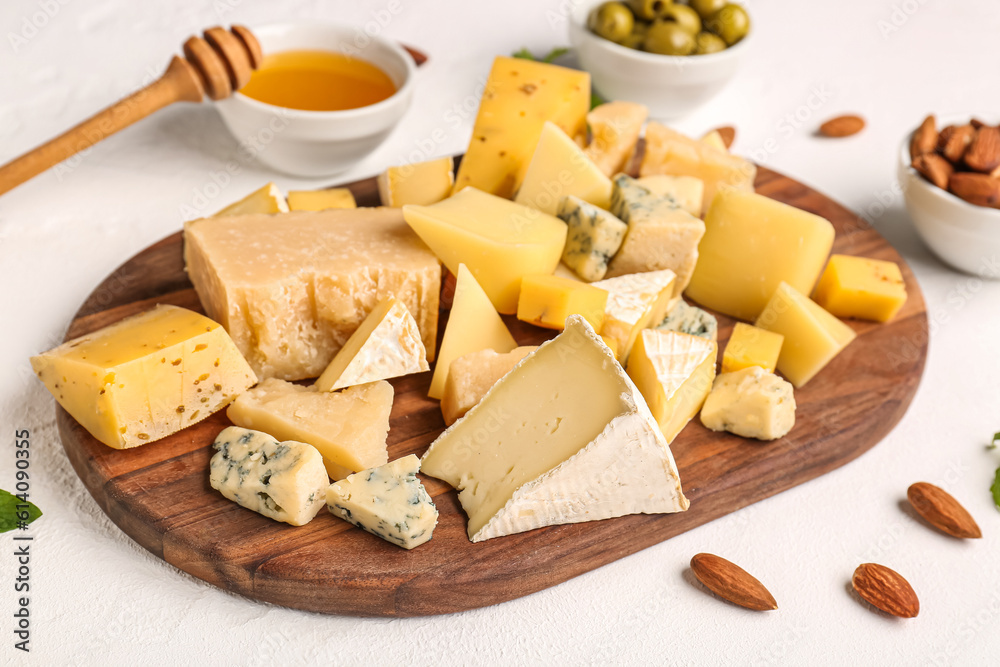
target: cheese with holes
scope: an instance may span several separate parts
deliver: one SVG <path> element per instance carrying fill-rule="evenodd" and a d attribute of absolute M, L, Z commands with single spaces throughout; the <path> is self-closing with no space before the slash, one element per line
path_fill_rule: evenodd
<path fill-rule="evenodd" d="M 638 339 L 628 362 L 628 372 L 645 398 L 667 441 L 671 443 L 693 416 L 697 414 L 710 390 L 716 373 L 717 342 L 703 338 L 674 332 L 658 330 L 644 330 Z"/>
<path fill-rule="evenodd" d="M 642 127 L 648 115 L 648 109 L 644 106 L 636 103 L 624 101 L 612 101 L 597 106 L 587 114 L 587 121 L 592 137 L 584 152 L 606 176 L 611 177 L 623 171 L 626 163 L 636 147 Z"/>
<path fill-rule="evenodd" d="M 627 359 L 638 336 L 641 331 L 662 321 L 673 297 L 675 274 L 669 270 L 664 270 L 627 275 L 608 279 L 590 284 L 607 291 L 609 295 L 605 311 L 604 323 L 600 330 L 601 335 L 611 337 L 617 341 L 617 358 L 624 363 Z"/>
<path fill-rule="evenodd" d="M 559 262 L 565 243 L 567 231 L 566 225 L 558 218 L 472 188 L 468 188 L 447 199 L 431 206 L 404 206 L 403 213 L 407 223 L 453 273 L 457 273 L 459 263 L 464 263 L 488 295 L 498 311 L 503 314 L 515 314 L 521 278 L 526 275 L 552 273 Z"/>
<path fill-rule="evenodd" d="M 451 363 L 441 400 L 441 409 L 445 424 L 449 426 L 463 416 L 478 403 L 492 386 L 526 356 L 535 350 L 537 346 L 523 346 L 506 353 L 499 353 L 490 349 L 470 353 L 457 358 Z"/>
<path fill-rule="evenodd" d="M 258 376 L 293 380 L 317 377 L 382 298 L 392 295 L 401 300 L 417 322 L 430 361 L 434 357 L 442 267 L 436 257 L 406 225 L 398 209 L 378 208 L 200 219 L 185 225 L 185 260 L 189 276 L 208 315 L 223 324 Z"/>
<path fill-rule="evenodd" d="M 392 385 L 383 381 L 350 387 L 340 392 L 326 392 L 272 378 L 264 381 L 238 398 L 227 410 L 227 416 L 235 425 L 265 432 L 279 439 L 305 442 L 315 447 L 321 454 L 330 477 L 336 480 L 358 471 L 384 464 L 388 460 L 386 442 L 394 393 Z"/>
<path fill-rule="evenodd" d="M 742 322 L 737 322 L 724 350 L 721 368 L 721 373 L 730 373 L 751 367 L 760 367 L 767 371 L 774 371 L 783 342 L 783 336 Z"/>
<path fill-rule="evenodd" d="M 288 208 L 292 211 L 321 211 L 329 209 L 357 208 L 353 193 L 348 188 L 331 188 L 331 189 L 311 191 L 288 191 Z"/>
<path fill-rule="evenodd" d="M 635 182 L 657 196 L 672 200 L 675 204 L 696 217 L 702 217 L 702 204 L 704 193 L 704 183 L 698 178 L 687 176 L 652 175 L 637 179 Z"/>
<path fill-rule="evenodd" d="M 328 480 L 320 453 L 311 445 L 293 441 L 279 442 L 268 434 L 231 425 L 219 433 L 213 445 L 216 451 L 210 462 L 210 485 L 224 496 L 242 506 L 274 520 L 284 522 L 294 526 L 302 526 L 312 520 L 324 505 Z"/>
<path fill-rule="evenodd" d="M 454 162 L 452 157 L 448 156 L 427 161 L 391 167 L 378 176 L 377 183 L 381 201 L 384 206 L 399 207 L 410 204 L 419 205 L 428 205 L 436 203 L 450 196 L 454 183 Z"/>
<path fill-rule="evenodd" d="M 680 299 L 669 311 L 660 324 L 654 328 L 667 331 L 672 331 L 702 337 L 713 341 L 717 340 L 718 324 L 716 318 L 704 310 L 688 304 Z"/>
<path fill-rule="evenodd" d="M 214 217 L 255 214 L 271 214 L 290 211 L 289 206 L 280 189 L 273 183 L 269 183 L 261 188 L 251 193 L 242 199 L 217 212 Z"/>
<path fill-rule="evenodd" d="M 503 197 L 511 198 L 519 187 L 546 122 L 552 122 L 573 139 L 586 134 L 586 117 L 591 101 L 589 73 L 540 62 L 501 56 L 495 59 L 484 89 L 469 145 L 456 175 L 455 193 L 469 186 Z"/>
<path fill-rule="evenodd" d="M 795 423 L 796 404 L 791 384 L 760 367 L 752 366 L 737 371 L 721 374 L 717 377 L 701 411 L 701 420 L 704 426 L 714 431 L 726 431 L 743 437 L 770 440 L 781 438 L 789 432 Z"/>
<path fill-rule="evenodd" d="M 430 540 L 438 518 L 438 512 L 431 498 L 416 475 L 419 469 L 420 459 L 412 454 L 375 468 L 359 472 L 329 486 L 326 497 L 329 512 L 386 541 L 406 549 L 412 549 Z"/>
<path fill-rule="evenodd" d="M 620 248 L 628 228 L 626 224 L 609 212 L 573 196 L 566 196 L 561 199 L 557 216 L 567 223 L 568 231 L 562 257 L 564 265 L 572 269 L 578 277 L 589 282 L 600 280 L 605 276 L 610 260 Z"/>
<path fill-rule="evenodd" d="M 32 369 L 61 406 L 96 439 L 115 449 L 131 448 L 158 440 L 202 420 L 226 406 L 238 395 L 256 382 L 255 375 L 223 328 L 217 323 L 198 313 L 171 305 L 160 305 L 150 310 L 127 318 L 94 332 L 71 340 L 49 351 L 31 358 Z"/>
<path fill-rule="evenodd" d="M 814 295 L 815 301 L 830 313 L 839 317 L 864 319 L 882 322 L 890 321 L 905 304 L 907 297 L 905 283 L 899 266 L 893 262 L 835 254 L 831 258 L 816 287 Z"/>
<path fill-rule="evenodd" d="M 515 199 L 517 203 L 542 211 L 551 215 L 557 214 L 562 197 L 572 195 L 604 209 L 610 207 L 611 182 L 585 154 L 576 143 L 553 123 L 545 122 L 541 135 Z"/>
<path fill-rule="evenodd" d="M 727 190 L 718 194 L 705 217 L 706 232 L 699 247 L 700 257 L 686 292 L 687 297 L 704 306 L 739 319 L 752 320 L 758 316 L 781 282 L 787 283 L 803 294 L 810 294 L 830 253 L 834 239 L 834 228 L 824 218 L 757 194 Z"/>
<path fill-rule="evenodd" d="M 573 316 L 562 333 L 541 346 L 493 386 L 482 401 L 436 439 L 423 457 L 422 472 L 457 487 L 460 501 L 469 518 L 467 535 L 475 542 L 552 525 L 597 520 L 637 513 L 683 512 L 688 506 L 669 447 L 638 390 L 584 318 Z"/>
<path fill-rule="evenodd" d="M 583 282 L 550 275 L 524 276 L 522 281 L 517 313 L 518 319 L 540 327 L 555 329 L 562 329 L 570 315 L 582 315 L 595 329 L 600 330 L 605 320 L 605 309 L 609 296 L 607 291 Z"/>
<path fill-rule="evenodd" d="M 429 370 L 425 348 L 421 339 L 418 325 L 402 302 L 391 296 L 379 302 L 362 324 L 352 335 L 317 380 L 315 386 L 321 391 L 329 391 Z"/>

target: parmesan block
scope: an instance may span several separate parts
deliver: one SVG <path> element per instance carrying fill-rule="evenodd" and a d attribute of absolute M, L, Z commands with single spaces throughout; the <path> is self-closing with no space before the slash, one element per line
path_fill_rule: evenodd
<path fill-rule="evenodd" d="M 583 152 L 576 143 L 553 123 L 545 122 L 540 138 L 515 199 L 517 203 L 551 214 L 556 216 L 562 196 L 572 195 L 601 208 L 606 209 L 610 206 L 611 182 Z"/>
<path fill-rule="evenodd" d="M 743 437 L 770 440 L 781 438 L 789 432 L 795 423 L 796 404 L 792 384 L 759 367 L 751 366 L 739 371 L 721 374 L 717 377 L 701 411 L 701 420 L 704 426 L 714 431 L 726 431 Z"/>
<path fill-rule="evenodd" d="M 454 182 L 454 160 L 449 156 L 427 161 L 391 167 L 378 176 L 377 182 L 381 201 L 384 206 L 399 207 L 410 204 L 417 205 L 428 205 L 436 203 L 451 195 Z"/>
<path fill-rule="evenodd" d="M 601 335 L 616 339 L 617 358 L 624 364 L 640 332 L 662 320 L 673 297 L 675 274 L 669 270 L 662 270 L 616 277 L 593 283 L 590 285 L 606 290 L 609 295 L 606 306 L 604 322 L 600 330 Z"/>
<path fill-rule="evenodd" d="M 469 353 L 455 359 L 450 367 L 441 402 L 441 409 L 445 423 L 449 426 L 463 416 L 473 407 L 477 405 L 490 388 L 502 377 L 512 370 L 523 358 L 535 350 L 537 346 L 523 346 L 506 353 L 499 353 L 490 349 Z"/>
<path fill-rule="evenodd" d="M 648 109 L 640 104 L 624 101 L 612 101 L 597 106 L 587 114 L 587 123 L 591 131 L 592 139 L 583 151 L 606 176 L 611 177 L 623 170 L 628 159 L 635 149 L 643 125 L 648 115 Z"/>

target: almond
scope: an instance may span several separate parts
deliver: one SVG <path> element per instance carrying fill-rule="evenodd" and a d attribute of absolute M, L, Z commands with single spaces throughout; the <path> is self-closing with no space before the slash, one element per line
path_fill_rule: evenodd
<path fill-rule="evenodd" d="M 880 610 L 898 617 L 911 618 L 918 616 L 920 605 L 915 592 L 906 579 L 890 568 L 874 563 L 864 563 L 856 569 L 852 578 L 853 587 L 860 597 Z"/>
<path fill-rule="evenodd" d="M 924 154 L 933 153 L 937 144 L 938 138 L 938 132 L 936 126 L 936 120 L 934 115 L 929 115 L 924 120 L 919 127 L 913 134 L 910 146 L 910 151 L 911 159 L 915 162 L 917 157 Z"/>
<path fill-rule="evenodd" d="M 734 127 L 730 126 L 723 126 L 715 129 L 714 131 L 718 132 L 728 150 L 732 145 L 734 143 L 736 131 Z"/>
<path fill-rule="evenodd" d="M 960 163 L 964 155 L 976 132 L 971 124 L 957 126 L 951 126 L 943 130 L 939 138 L 938 149 L 949 161 L 956 165 Z"/>
<path fill-rule="evenodd" d="M 996 207 L 1000 204 L 1000 180 L 994 178 L 989 175 L 971 172 L 955 172 L 949 179 L 948 189 L 955 195 L 972 204 L 981 206 Z"/>
<path fill-rule="evenodd" d="M 990 173 L 1000 165 L 1000 128 L 984 126 L 977 131 L 964 154 L 965 164 L 974 171 L 985 173 Z"/>
<path fill-rule="evenodd" d="M 947 189 L 950 177 L 954 172 L 954 167 L 946 159 L 935 153 L 931 152 L 917 155 L 913 160 L 912 165 L 915 170 L 936 186 L 943 189 Z"/>
<path fill-rule="evenodd" d="M 690 566 L 696 577 L 711 591 L 720 597 L 732 603 L 749 609 L 761 611 L 777 609 L 776 601 L 767 589 L 757 579 L 735 564 L 721 557 L 706 553 L 699 553 L 692 558 Z"/>
<path fill-rule="evenodd" d="M 821 135 L 832 138 L 839 138 L 851 136 L 858 133 L 865 127 L 865 123 L 864 119 L 856 115 L 844 115 L 829 120 L 822 124 L 819 129 Z"/>
<path fill-rule="evenodd" d="M 930 524 L 942 532 L 957 538 L 982 538 L 982 532 L 973 518 L 957 500 L 941 488 L 926 482 L 919 482 L 911 485 L 908 489 L 907 494 L 909 501 L 917 513 Z"/>

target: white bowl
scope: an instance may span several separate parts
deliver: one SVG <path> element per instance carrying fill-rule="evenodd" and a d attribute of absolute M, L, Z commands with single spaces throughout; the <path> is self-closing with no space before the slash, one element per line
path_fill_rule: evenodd
<path fill-rule="evenodd" d="M 904 194 L 905 206 L 921 238 L 937 256 L 952 267 L 983 278 L 1000 279 L 1000 210 L 971 204 L 936 186 L 926 180 L 910 166 L 909 144 L 912 133 L 906 136 L 899 150 L 897 175 Z M 969 116 L 938 121 L 941 127 L 954 123 L 968 122 Z"/>
<path fill-rule="evenodd" d="M 587 18 L 591 10 L 604 0 L 580 0 L 572 12 L 569 22 L 569 38 L 580 65 L 590 73 L 595 90 L 607 99 L 637 102 L 648 107 L 653 118 L 674 119 L 688 114 L 713 98 L 735 74 L 753 31 L 735 45 L 718 53 L 694 56 L 671 56 L 649 53 L 624 47 L 594 34 L 587 27 Z"/>
<path fill-rule="evenodd" d="M 265 54 L 296 49 L 311 49 L 343 52 L 367 60 L 385 71 L 398 89 L 394 94 L 381 102 L 355 109 L 322 112 L 291 109 L 267 104 L 238 93 L 216 103 L 223 120 L 246 154 L 275 169 L 292 175 L 310 177 L 330 176 L 345 171 L 368 155 L 384 141 L 408 109 L 413 95 L 415 65 L 410 55 L 394 42 L 366 33 L 356 26 L 322 22 L 273 24 L 252 28 Z"/>

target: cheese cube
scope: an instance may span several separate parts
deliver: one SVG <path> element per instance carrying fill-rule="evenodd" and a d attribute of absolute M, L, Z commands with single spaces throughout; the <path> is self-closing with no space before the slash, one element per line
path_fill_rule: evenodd
<path fill-rule="evenodd" d="M 468 188 L 445 200 L 430 206 L 405 206 L 402 211 L 407 223 L 454 274 L 464 262 L 488 295 L 498 311 L 503 314 L 515 314 L 521 277 L 534 274 L 551 274 L 558 264 L 566 240 L 567 226 L 557 218 L 472 188 Z"/>
<path fill-rule="evenodd" d="M 561 278 L 553 275 L 524 276 L 522 282 L 517 312 L 517 319 L 541 327 L 553 329 L 563 329 L 568 316 L 581 315 L 597 330 L 601 330 L 605 317 L 605 309 L 609 296 L 607 291 L 583 282 Z"/>
<path fill-rule="evenodd" d="M 654 175 L 636 179 L 635 183 L 647 189 L 654 195 L 672 200 L 679 207 L 696 217 L 700 217 L 703 211 L 702 204 L 704 196 L 704 182 L 697 178 L 688 176 Z"/>
<path fill-rule="evenodd" d="M 691 138 L 655 122 L 649 122 L 645 136 L 646 142 L 645 151 L 640 168 L 640 176 L 644 177 L 657 174 L 680 176 L 691 176 L 701 179 L 704 184 L 704 196 L 701 209 L 706 211 L 719 190 L 724 188 L 753 193 L 756 168 L 753 163 L 697 140 Z"/>
<path fill-rule="evenodd" d="M 716 372 L 717 342 L 703 338 L 674 332 L 647 329 L 642 332 L 629 358 L 627 371 L 645 398 L 666 440 L 671 443 L 693 416 L 697 414 L 712 387 Z"/>
<path fill-rule="evenodd" d="M 317 377 L 381 299 L 393 294 L 402 301 L 418 323 L 429 360 L 433 359 L 436 340 L 441 268 L 437 259 L 405 224 L 400 210 L 384 208 L 291 213 L 273 216 L 240 216 L 195 220 L 185 226 L 185 260 L 188 273 L 208 314 L 223 324 L 258 376 L 293 380 Z"/>
<path fill-rule="evenodd" d="M 238 395 L 256 382 L 256 377 L 226 332 L 219 324 L 196 312 L 170 305 L 159 305 L 152 309 L 67 342 L 49 351 L 31 358 L 32 369 L 61 406 L 97 440 L 116 449 L 126 449 L 158 440 L 202 420 L 225 407 Z"/>
<path fill-rule="evenodd" d="M 563 264 L 574 270 L 579 277 L 589 282 L 600 280 L 606 275 L 609 261 L 620 248 L 628 229 L 627 225 L 609 212 L 571 195 L 561 199 L 557 216 L 567 223 L 568 233 L 563 253 Z"/>
<path fill-rule="evenodd" d="M 493 306 L 485 292 L 464 264 L 460 264 L 456 272 L 457 276 L 453 302 L 428 394 L 432 398 L 442 398 L 451 363 L 456 359 L 468 353 L 488 349 L 503 353 L 513 350 L 517 344 Z"/>
<path fill-rule="evenodd" d="M 418 325 L 401 301 L 391 296 L 380 302 L 348 340 L 314 384 L 321 391 L 329 391 L 429 370 L 425 348 L 421 340 Z"/>
<path fill-rule="evenodd" d="M 227 417 L 237 426 L 265 432 L 278 439 L 305 442 L 319 450 L 331 479 L 341 479 L 351 473 L 384 464 L 388 460 L 386 442 L 394 393 L 392 385 L 384 381 L 351 387 L 339 392 L 326 392 L 272 378 L 265 380 L 239 397 L 227 410 Z"/>
<path fill-rule="evenodd" d="M 782 335 L 743 323 L 738 321 L 734 327 L 732 334 L 723 352 L 721 373 L 730 373 L 751 367 L 760 367 L 769 372 L 775 369 L 784 339 Z"/>
<path fill-rule="evenodd" d="M 268 434 L 231 425 L 218 434 L 213 446 L 217 450 L 210 462 L 210 485 L 224 496 L 242 506 L 274 520 L 297 526 L 305 525 L 314 518 L 324 504 L 328 481 L 320 453 L 311 445 L 293 441 L 279 442 Z"/>
<path fill-rule="evenodd" d="M 497 57 L 486 82 L 469 145 L 457 172 L 454 191 L 459 192 L 469 186 L 502 197 L 512 197 L 520 185 L 546 121 L 554 123 L 570 137 L 586 135 L 586 115 L 590 106 L 590 77 L 588 73 L 539 62 L 507 57 Z"/>
<path fill-rule="evenodd" d="M 538 143 L 515 199 L 517 203 L 542 211 L 551 215 L 557 214 L 562 197 L 572 195 L 604 209 L 610 206 L 611 182 L 566 133 L 550 122 L 545 122 Z"/>
<path fill-rule="evenodd" d="M 750 366 L 738 371 L 720 374 L 716 379 L 701 411 L 701 421 L 706 428 L 715 431 L 726 431 L 743 437 L 764 440 L 773 440 L 785 436 L 794 425 L 796 406 L 792 385 L 760 367 Z"/>
<path fill-rule="evenodd" d="M 412 454 L 376 468 L 359 472 L 329 486 L 326 496 L 327 506 L 331 513 L 366 531 L 391 543 L 409 550 L 430 540 L 438 519 L 438 512 L 431 498 L 417 477 L 421 460 Z"/>
<path fill-rule="evenodd" d="M 605 290 L 609 293 L 603 326 L 599 330 L 602 336 L 609 336 L 617 341 L 617 357 L 620 362 L 625 363 L 640 332 L 645 329 L 663 320 L 674 293 L 675 274 L 670 269 L 615 277 L 590 284 Z"/>
<path fill-rule="evenodd" d="M 629 157 L 635 149 L 643 125 L 648 115 L 648 109 L 644 106 L 636 103 L 624 101 L 612 101 L 597 106 L 587 114 L 587 122 L 593 138 L 583 151 L 608 178 L 623 171 Z"/>
<path fill-rule="evenodd" d="M 273 182 L 268 184 L 216 213 L 213 217 L 255 214 L 271 214 L 289 211 L 289 206 L 279 188 Z"/>
<path fill-rule="evenodd" d="M 427 161 L 391 167 L 378 176 L 377 182 L 381 201 L 384 206 L 399 207 L 410 204 L 419 205 L 428 205 L 436 203 L 450 196 L 454 185 L 454 160 L 449 156 Z"/>
<path fill-rule="evenodd" d="M 537 346 L 523 346 L 506 353 L 498 353 L 492 349 L 487 349 L 469 353 L 457 358 L 451 363 L 441 402 L 441 409 L 445 424 L 450 426 L 477 404 L 492 386 L 526 356 L 535 350 Z"/>
<path fill-rule="evenodd" d="M 833 254 L 816 287 L 814 297 L 815 301 L 829 312 L 839 317 L 864 319 L 885 322 L 893 318 L 903 306 L 907 298 L 905 283 L 898 265 L 892 262 Z"/>
<path fill-rule="evenodd" d="M 692 306 L 680 299 L 656 328 L 660 330 L 671 331 L 697 336 L 716 341 L 717 337 L 718 324 L 716 318 L 702 309 Z"/>
<path fill-rule="evenodd" d="M 786 283 L 782 282 L 756 321 L 755 326 L 783 335 L 784 339 L 776 367 L 796 388 L 802 387 L 857 336 L 852 329 Z"/>
<path fill-rule="evenodd" d="M 724 140 L 718 130 L 712 130 L 701 137 L 700 141 L 719 150 L 726 151 L 728 152 L 728 148 L 726 145 Z"/>
<path fill-rule="evenodd" d="M 834 239 L 834 230 L 828 220 L 758 194 L 725 190 L 715 198 L 705 219 L 706 233 L 699 246 L 699 260 L 686 292 L 687 297 L 704 306 L 739 319 L 752 320 L 758 316 L 781 282 L 787 283 L 803 294 L 810 293 L 829 255 Z"/>
<path fill-rule="evenodd" d="M 604 344 L 582 317 L 572 316 L 563 332 L 543 345 L 497 382 L 471 411 L 439 436 L 423 456 L 422 471 L 457 487 L 459 499 L 469 518 L 468 535 L 475 542 L 552 525 L 598 520 L 635 513 L 683 512 L 688 506 L 669 447 L 638 391 Z"/>
<path fill-rule="evenodd" d="M 672 200 L 654 195 L 625 174 L 614 177 L 611 212 L 628 224 L 628 232 L 621 248 L 609 264 L 608 277 L 666 269 L 672 270 L 677 276 L 673 294 L 678 297 L 687 286 L 699 257 L 699 244 L 705 232 L 705 223 L 675 205 Z"/>
<path fill-rule="evenodd" d="M 352 209 L 357 207 L 353 194 L 348 188 L 333 188 L 324 190 L 310 191 L 289 191 L 288 196 L 288 208 L 292 211 L 320 211 L 329 209 L 348 208 Z"/>

